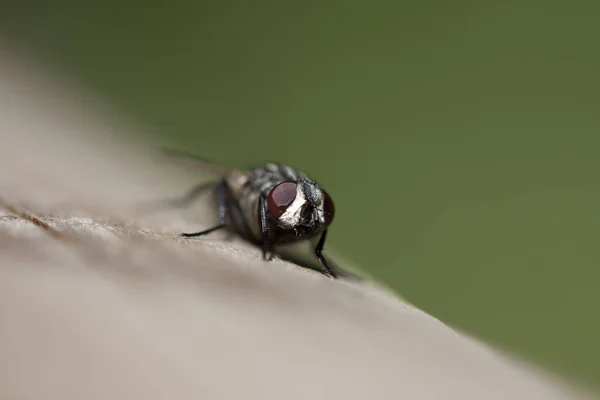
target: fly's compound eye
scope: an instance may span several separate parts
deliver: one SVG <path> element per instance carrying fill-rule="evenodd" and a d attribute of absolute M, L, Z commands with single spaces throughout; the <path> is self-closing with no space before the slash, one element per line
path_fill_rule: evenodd
<path fill-rule="evenodd" d="M 330 196 L 325 192 L 323 192 L 324 196 L 323 203 L 323 209 L 324 213 L 325 223 L 326 226 L 330 225 L 333 220 L 335 210 L 333 202 Z"/>
<path fill-rule="evenodd" d="M 269 193 L 267 197 L 267 207 L 270 214 L 276 218 L 279 218 L 286 210 L 291 203 L 295 200 L 297 192 L 297 184 L 294 182 L 282 182 L 274 187 Z"/>

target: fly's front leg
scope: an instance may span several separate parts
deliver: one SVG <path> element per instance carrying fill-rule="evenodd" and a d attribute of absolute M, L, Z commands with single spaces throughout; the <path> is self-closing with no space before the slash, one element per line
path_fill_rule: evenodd
<path fill-rule="evenodd" d="M 325 242 L 327 231 L 327 229 L 325 229 L 322 234 L 315 248 L 315 254 L 327 272 L 332 278 L 337 279 L 337 275 L 334 271 L 328 264 L 325 258 L 323 257 L 322 252 Z"/>
<path fill-rule="evenodd" d="M 225 227 L 227 215 L 227 189 L 226 184 L 223 180 L 216 188 L 219 202 L 219 211 L 220 223 L 213 227 L 202 231 L 190 233 L 182 233 L 181 236 L 184 237 L 196 237 L 205 235 Z"/>
<path fill-rule="evenodd" d="M 260 225 L 262 236 L 263 242 L 262 251 L 263 255 L 263 259 L 270 262 L 273 258 L 272 254 L 269 254 L 271 249 L 271 234 L 269 226 L 267 212 L 267 208 L 264 197 L 262 194 L 259 199 L 259 215 Z"/>

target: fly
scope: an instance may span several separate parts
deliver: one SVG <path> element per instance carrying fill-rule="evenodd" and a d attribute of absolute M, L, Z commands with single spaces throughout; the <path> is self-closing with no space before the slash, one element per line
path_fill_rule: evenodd
<path fill-rule="evenodd" d="M 230 169 L 209 164 L 208 167 L 219 170 L 221 175 L 218 182 L 202 183 L 193 188 L 182 198 L 175 201 L 177 205 L 187 204 L 208 190 L 212 190 L 218 205 L 219 223 L 211 228 L 198 232 L 182 233 L 181 236 L 188 238 L 203 236 L 218 230 L 225 229 L 236 234 L 249 242 L 261 247 L 263 260 L 268 261 L 273 259 L 275 246 L 310 240 L 318 237 L 318 241 L 313 250 L 321 265 L 330 277 L 337 279 L 338 275 L 332 268 L 322 254 L 329 227 L 333 220 L 335 210 L 333 201 L 328 193 L 310 177 L 287 165 L 276 163 L 267 163 L 248 171 Z"/>

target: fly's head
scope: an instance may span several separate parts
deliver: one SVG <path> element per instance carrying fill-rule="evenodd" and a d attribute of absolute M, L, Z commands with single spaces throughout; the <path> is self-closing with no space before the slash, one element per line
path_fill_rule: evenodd
<path fill-rule="evenodd" d="M 298 238 L 307 238 L 315 235 L 331 224 L 334 214 L 334 205 L 331 197 L 314 182 L 308 179 L 302 178 L 296 181 L 283 181 L 269 190 L 266 199 L 266 205 L 271 222 L 277 230 L 292 234 Z"/>

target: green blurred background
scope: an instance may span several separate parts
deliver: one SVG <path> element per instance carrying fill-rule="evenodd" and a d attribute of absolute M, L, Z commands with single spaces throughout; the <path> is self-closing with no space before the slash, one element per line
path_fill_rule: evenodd
<path fill-rule="evenodd" d="M 242 167 L 273 159 L 289 163 L 315 176 L 335 198 L 337 214 L 327 244 L 396 289 L 403 297 L 442 320 L 490 342 L 513 350 L 553 369 L 595 384 L 600 383 L 600 319 L 598 315 L 600 266 L 600 161 L 597 147 L 600 142 L 599 2 L 518 1 L 292 2 L 108 0 L 103 2 L 38 1 L 4 3 L 0 19 L 3 35 L 64 69 L 69 75 L 89 85 L 113 105 L 141 120 L 172 144 L 217 161 Z"/>

